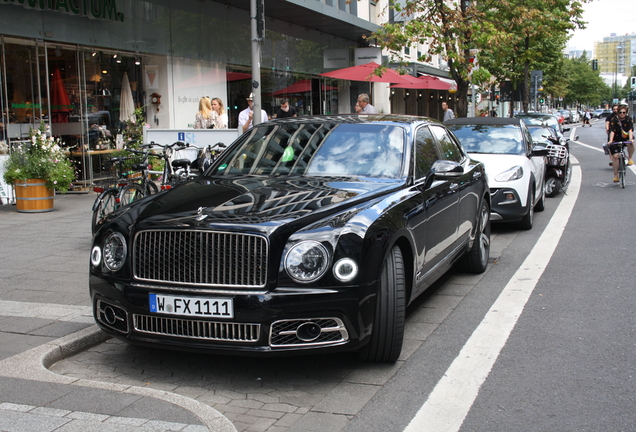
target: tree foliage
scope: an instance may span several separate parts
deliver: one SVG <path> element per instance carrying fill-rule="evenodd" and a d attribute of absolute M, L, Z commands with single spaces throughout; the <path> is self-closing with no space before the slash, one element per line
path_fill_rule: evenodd
<path fill-rule="evenodd" d="M 514 88 L 524 88 L 524 107 L 527 108 L 530 71 L 536 69 L 549 70 L 552 64 L 558 68 L 569 30 L 585 26 L 581 20 L 583 3 L 591 0 L 492 0 L 476 1 L 460 0 L 453 2 L 442 0 L 405 0 L 402 5 L 392 2 L 392 6 L 405 21 L 385 23 L 375 35 L 381 46 L 390 50 L 398 57 L 403 47 L 418 43 L 428 45 L 428 52 L 423 54 L 419 61 L 429 61 L 432 55 L 438 54 L 447 60 L 450 74 L 457 84 L 459 100 L 457 114 L 465 117 L 467 110 L 467 94 L 469 85 L 477 80 L 471 74 L 471 50 L 478 50 L 479 65 L 490 73 L 481 72 L 480 76 L 483 80 L 492 74 L 498 82 L 511 81 Z M 557 84 L 555 79 L 555 89 L 563 87 L 563 83 Z"/>

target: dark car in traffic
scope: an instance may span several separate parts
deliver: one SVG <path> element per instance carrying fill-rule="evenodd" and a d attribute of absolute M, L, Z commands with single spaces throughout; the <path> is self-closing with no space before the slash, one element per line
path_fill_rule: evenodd
<path fill-rule="evenodd" d="M 355 351 L 366 361 L 395 361 L 401 352 L 406 306 L 456 263 L 468 272 L 483 272 L 487 267 L 490 245 L 490 197 L 484 165 L 468 157 L 455 137 L 441 123 L 428 118 L 389 115 L 294 117 L 262 123 L 242 135 L 199 177 L 168 191 L 143 199 L 110 214 L 97 225 L 91 253 L 90 289 L 96 322 L 107 333 L 132 343 L 158 347 L 235 354 L 267 354 L 313 352 Z"/>

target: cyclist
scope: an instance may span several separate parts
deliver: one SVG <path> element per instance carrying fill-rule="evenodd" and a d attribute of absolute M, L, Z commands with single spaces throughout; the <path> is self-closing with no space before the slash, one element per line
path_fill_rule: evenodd
<path fill-rule="evenodd" d="M 617 117 L 618 113 L 618 104 L 613 104 L 612 107 L 612 113 L 606 117 L 605 122 L 605 126 L 608 139 L 608 143 L 612 141 L 609 139 L 610 133 L 610 128 L 611 120 L 616 117 Z M 609 154 L 610 160 L 609 165 L 612 166 L 613 155 L 607 151 L 606 150 L 606 154 Z"/>
<path fill-rule="evenodd" d="M 617 116 L 613 117 L 609 126 L 609 140 L 608 145 L 613 162 L 614 176 L 614 181 L 616 184 L 619 180 L 618 175 L 619 157 L 621 157 L 621 146 L 614 144 L 625 141 L 631 141 L 632 143 L 627 145 L 628 151 L 628 166 L 633 165 L 633 156 L 635 148 L 633 143 L 634 137 L 634 129 L 632 120 L 627 116 L 628 108 L 626 105 L 619 105 Z"/>

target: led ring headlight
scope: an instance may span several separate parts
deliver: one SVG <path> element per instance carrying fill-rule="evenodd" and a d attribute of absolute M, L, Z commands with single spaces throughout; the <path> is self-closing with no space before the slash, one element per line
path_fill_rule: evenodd
<path fill-rule="evenodd" d="M 292 279 L 301 283 L 309 283 L 317 280 L 324 275 L 328 268 L 330 263 L 330 255 L 328 250 L 320 243 L 316 241 L 303 241 L 296 244 L 290 248 L 285 257 L 284 265 L 287 272 Z"/>
<path fill-rule="evenodd" d="M 333 268 L 334 275 L 339 281 L 344 282 L 348 282 L 354 279 L 358 272 L 358 267 L 356 263 L 353 259 L 349 258 L 342 258 L 336 262 Z"/>

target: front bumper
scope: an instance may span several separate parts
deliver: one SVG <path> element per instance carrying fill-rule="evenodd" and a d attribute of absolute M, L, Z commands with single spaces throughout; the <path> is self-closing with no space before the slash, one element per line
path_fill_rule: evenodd
<path fill-rule="evenodd" d="M 181 295 L 203 299 L 220 295 L 207 292 L 177 291 L 163 287 L 154 287 L 115 283 L 95 275 L 90 275 L 90 282 L 94 316 L 98 325 L 107 333 L 131 343 L 164 348 L 234 354 L 267 354 L 286 353 L 311 350 L 330 351 L 345 351 L 356 350 L 367 342 L 364 336 L 370 334 L 375 301 L 374 288 L 357 286 L 323 289 L 277 289 L 271 292 L 247 292 L 230 294 L 234 304 L 234 318 L 229 320 L 151 313 L 149 305 L 149 293 Z"/>
<path fill-rule="evenodd" d="M 491 222 L 518 222 L 527 214 L 528 210 L 527 206 L 523 206 L 519 195 L 515 189 L 511 188 L 501 188 L 497 189 L 491 188 Z"/>

